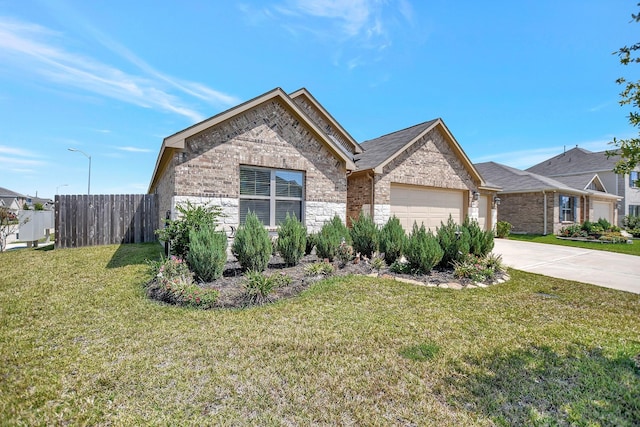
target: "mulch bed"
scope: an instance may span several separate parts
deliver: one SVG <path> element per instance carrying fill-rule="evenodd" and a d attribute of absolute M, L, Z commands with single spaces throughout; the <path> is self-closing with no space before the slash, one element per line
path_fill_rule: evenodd
<path fill-rule="evenodd" d="M 272 257 L 265 275 L 278 274 L 285 274 L 292 279 L 289 285 L 279 287 L 270 298 L 270 302 L 294 296 L 307 289 L 314 283 L 328 277 L 323 275 L 315 276 L 305 276 L 305 266 L 321 261 L 316 255 L 312 254 L 304 257 L 298 265 L 291 267 L 287 267 L 280 256 Z M 216 306 L 220 308 L 235 308 L 246 307 L 248 304 L 244 294 L 243 277 L 240 264 L 231 256 L 222 278 L 202 286 L 219 289 L 220 295 Z M 463 288 L 474 284 L 468 279 L 459 279 L 455 277 L 452 269 L 435 269 L 428 275 L 414 275 L 391 273 L 388 268 L 380 269 L 379 275 L 384 278 L 409 279 L 431 286 L 438 286 L 453 283 L 459 283 Z M 335 273 L 331 276 L 360 275 L 367 275 L 378 272 L 374 271 L 367 260 L 362 260 L 357 263 L 350 262 L 343 266 L 337 262 L 333 262 Z"/>

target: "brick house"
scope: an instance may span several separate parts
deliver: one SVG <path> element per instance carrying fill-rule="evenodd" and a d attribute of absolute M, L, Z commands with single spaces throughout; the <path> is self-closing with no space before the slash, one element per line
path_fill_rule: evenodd
<path fill-rule="evenodd" d="M 450 215 L 459 223 L 468 215 L 481 221 L 484 227 L 491 229 L 495 223 L 496 213 L 493 197 L 498 188 L 487 186 L 442 121 L 438 119 L 359 144 L 347 132 L 305 88 L 287 95 L 280 87 L 264 94 L 183 130 L 164 139 L 151 180 L 149 193 L 158 193 L 161 219 L 168 210 L 175 217 L 175 206 L 188 200 L 197 203 L 210 203 L 222 207 L 224 213 L 223 226 L 230 228 L 242 223 L 248 211 L 254 211 L 269 230 L 274 230 L 287 213 L 294 214 L 304 222 L 310 232 L 318 231 L 326 221 L 337 215 L 345 222 L 363 211 L 370 214 L 381 225 L 393 214 L 401 218 L 406 229 L 415 220 L 432 228 Z"/>
<path fill-rule="evenodd" d="M 506 221 L 512 224 L 514 233 L 541 234 L 557 233 L 564 226 L 587 221 L 596 221 L 602 217 L 614 225 L 618 219 L 617 204 L 620 199 L 617 195 L 608 193 L 598 174 L 590 173 L 569 176 L 555 179 L 493 162 L 475 164 L 478 171 L 490 182 L 502 188 L 498 195 L 500 199 L 498 221 Z"/>

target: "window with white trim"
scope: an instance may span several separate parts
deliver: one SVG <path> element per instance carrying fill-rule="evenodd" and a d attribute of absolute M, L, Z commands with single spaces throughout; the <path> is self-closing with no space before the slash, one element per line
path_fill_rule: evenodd
<path fill-rule="evenodd" d="M 240 166 L 240 210 L 239 215 L 240 223 L 244 224 L 248 211 L 254 212 L 266 227 L 275 227 L 285 220 L 287 212 L 303 222 L 303 204 L 304 172 L 288 170 L 273 169 L 245 166 Z"/>
<path fill-rule="evenodd" d="M 575 211 L 576 205 L 575 201 L 576 197 L 564 195 L 559 195 L 560 217 L 560 222 L 575 222 Z"/>
<path fill-rule="evenodd" d="M 629 175 L 629 186 L 632 188 L 636 188 L 640 187 L 640 172 L 636 171 L 631 171 Z"/>
<path fill-rule="evenodd" d="M 629 205 L 628 214 L 630 216 L 640 216 L 640 205 Z"/>

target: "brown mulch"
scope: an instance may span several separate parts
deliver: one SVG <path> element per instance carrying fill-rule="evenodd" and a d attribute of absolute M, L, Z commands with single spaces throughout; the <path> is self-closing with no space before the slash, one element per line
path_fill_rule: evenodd
<path fill-rule="evenodd" d="M 454 276 L 452 269 L 434 270 L 426 275 L 414 275 L 391 273 L 387 267 L 376 273 L 371 267 L 369 261 L 365 259 L 358 262 L 350 262 L 343 266 L 338 262 L 333 262 L 335 273 L 331 276 L 360 275 L 367 275 L 374 272 L 385 278 L 400 278 L 409 279 L 434 286 L 450 283 L 458 283 L 464 287 L 471 285 L 471 281 L 467 279 L 459 279 Z M 298 265 L 291 267 L 287 267 L 280 256 L 271 257 L 268 268 L 265 272 L 266 275 L 279 274 L 284 274 L 292 279 L 289 285 L 279 287 L 270 297 L 271 302 L 294 296 L 307 289 L 314 283 L 327 277 L 322 275 L 309 277 L 305 275 L 305 266 L 321 261 L 316 255 L 312 254 L 304 257 Z M 203 285 L 219 290 L 220 295 L 216 306 L 220 308 L 240 308 L 249 305 L 244 294 L 243 278 L 241 266 L 234 258 L 230 257 L 222 277 L 213 282 Z"/>

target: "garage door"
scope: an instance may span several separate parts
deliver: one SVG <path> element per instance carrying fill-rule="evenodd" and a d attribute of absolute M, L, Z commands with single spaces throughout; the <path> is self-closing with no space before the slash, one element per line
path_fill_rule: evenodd
<path fill-rule="evenodd" d="M 419 224 L 424 223 L 425 227 L 434 231 L 440 226 L 441 222 L 446 223 L 450 214 L 456 223 L 460 224 L 463 219 L 463 191 L 455 190 L 444 190 L 413 186 L 391 185 L 391 214 L 397 216 L 406 232 L 410 232 L 413 226 L 414 221 Z"/>
<path fill-rule="evenodd" d="M 592 220 L 594 222 L 601 218 L 603 218 L 610 222 L 612 221 L 611 205 L 609 202 L 593 201 L 593 212 L 594 214 Z"/>
<path fill-rule="evenodd" d="M 488 218 L 489 213 L 488 212 L 488 200 L 489 200 L 488 196 L 480 196 L 479 201 L 479 211 L 478 224 L 482 230 L 486 230 L 487 224 L 489 223 Z"/>

